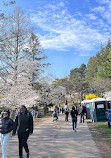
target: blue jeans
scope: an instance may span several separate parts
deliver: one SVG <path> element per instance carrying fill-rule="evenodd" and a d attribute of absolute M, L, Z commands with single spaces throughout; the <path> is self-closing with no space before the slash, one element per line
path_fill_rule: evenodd
<path fill-rule="evenodd" d="M 10 138 L 11 132 L 10 132 L 6 134 L 1 134 L 0 132 L 0 138 L 2 149 L 2 158 L 7 158 L 7 151 L 8 143 Z"/>
<path fill-rule="evenodd" d="M 77 117 L 73 117 L 75 118 L 72 118 L 72 121 L 73 131 L 75 127 L 76 130 L 77 124 Z"/>

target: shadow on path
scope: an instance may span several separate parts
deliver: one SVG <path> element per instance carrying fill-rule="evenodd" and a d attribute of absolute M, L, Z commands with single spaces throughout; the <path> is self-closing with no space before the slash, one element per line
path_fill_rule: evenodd
<path fill-rule="evenodd" d="M 43 122 L 35 128 L 34 133 L 29 139 L 29 141 L 28 141 L 31 154 L 31 158 L 101 158 L 101 156 L 99 153 L 93 140 L 90 132 L 88 127 L 86 123 L 82 124 L 78 123 L 77 132 L 75 133 L 72 129 L 72 123 L 70 118 L 68 123 L 64 121 L 64 116 L 60 115 L 59 117 L 59 121 L 55 122 L 53 122 L 51 118 Z M 13 137 L 10 142 L 9 144 L 8 153 L 8 158 L 18 158 L 18 146 L 17 137 Z M 1 149 L 0 151 L 0 158 L 1 156 Z"/>

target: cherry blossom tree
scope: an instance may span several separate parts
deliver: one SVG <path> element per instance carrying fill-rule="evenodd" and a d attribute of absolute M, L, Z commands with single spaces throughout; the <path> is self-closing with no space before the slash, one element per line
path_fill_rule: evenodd
<path fill-rule="evenodd" d="M 4 97 L 2 100 L 3 101 L 5 105 L 10 106 L 8 105 L 16 106 L 23 103 L 27 105 L 35 104 L 36 96 L 38 99 L 38 95 L 37 93 L 33 88 L 33 82 L 35 82 L 36 78 L 40 78 L 39 77 L 43 71 L 43 68 L 48 64 L 41 64 L 41 60 L 45 59 L 45 57 L 42 53 L 42 49 L 41 48 L 40 43 L 36 35 L 33 33 L 29 23 L 28 17 L 25 15 L 21 8 L 16 8 L 12 14 L 9 14 L 6 19 L 2 19 L 5 21 L 2 23 L 0 23 L 0 72 L 0 76 L 4 81 L 1 88 L 1 91 Z"/>
<path fill-rule="evenodd" d="M 39 97 L 39 96 L 36 91 L 32 89 L 31 83 L 28 77 L 22 75 L 21 77 L 18 77 L 17 82 L 16 84 L 12 85 L 8 91 L 6 92 L 1 100 L 2 101 L 2 105 L 10 107 L 17 107 L 21 105 L 24 105 L 28 107 L 31 107 L 36 104 L 36 102 Z"/>
<path fill-rule="evenodd" d="M 39 85 L 37 91 L 38 89 L 39 97 L 37 101 L 37 105 L 40 106 L 44 107 L 44 113 L 45 115 L 47 111 L 49 106 L 52 105 L 57 105 L 61 100 L 61 99 L 65 98 L 66 92 L 66 88 L 65 88 L 61 86 L 57 88 L 56 88 L 50 83 L 48 83 L 48 81 L 41 80 L 41 82 L 39 82 Z"/>
<path fill-rule="evenodd" d="M 1 104 L 5 106 L 13 106 L 11 107 L 20 106 L 22 104 L 26 105 L 27 106 L 32 106 L 36 104 L 36 100 L 39 98 L 39 94 L 33 89 L 31 80 L 30 79 L 30 75 L 35 69 L 36 66 L 37 68 L 38 63 L 37 61 L 21 60 L 19 60 L 17 64 L 18 64 L 18 67 L 17 72 L 16 72 L 14 70 L 10 72 L 11 73 L 7 76 L 6 77 L 6 81 L 8 82 L 4 82 L 2 85 L 2 90 L 3 98 L 1 100 Z M 16 82 L 14 82 L 15 80 L 15 72 L 16 74 L 17 73 L 17 77 Z"/>

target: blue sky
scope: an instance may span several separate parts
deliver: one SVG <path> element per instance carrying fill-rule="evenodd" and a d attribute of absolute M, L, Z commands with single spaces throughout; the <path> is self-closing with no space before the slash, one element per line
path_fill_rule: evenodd
<path fill-rule="evenodd" d="M 55 78 L 65 77 L 63 76 L 69 75 L 71 69 L 79 66 L 83 63 L 87 64 L 90 57 L 95 55 L 97 51 L 99 51 L 101 43 L 106 44 L 107 40 L 110 38 L 111 34 L 111 1 L 109 0 L 17 0 L 16 6 L 21 6 L 23 9 L 30 17 L 32 25 L 35 27 L 35 32 L 38 36 L 44 49 L 45 55 L 46 53 L 48 57 L 47 61 L 51 63 L 50 69 L 49 67 L 48 71 L 49 75 L 51 75 Z"/>

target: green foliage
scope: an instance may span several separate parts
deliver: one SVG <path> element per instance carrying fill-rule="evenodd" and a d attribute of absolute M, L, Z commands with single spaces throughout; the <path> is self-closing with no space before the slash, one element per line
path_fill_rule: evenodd
<path fill-rule="evenodd" d="M 56 89 L 57 88 L 60 86 L 63 86 L 67 80 L 66 78 L 61 78 L 63 79 L 54 79 L 56 80 L 52 82 L 54 83 L 52 83 Z"/>
<path fill-rule="evenodd" d="M 96 56 L 95 57 L 91 57 L 89 60 L 87 67 L 87 72 L 86 77 L 87 75 L 87 80 L 92 80 L 96 78 L 111 78 L 111 40 L 109 39 L 106 46 L 103 48 L 102 44 L 101 47 L 100 51 L 96 54 Z"/>
<path fill-rule="evenodd" d="M 83 98 L 83 95 L 88 91 L 89 85 L 87 81 L 86 80 L 86 76 L 87 68 L 85 64 L 83 64 L 78 68 L 72 69 L 70 72 L 70 79 L 72 83 L 73 87 L 73 89 L 77 94 L 78 92 L 80 96 L 80 100 L 84 99 Z"/>
<path fill-rule="evenodd" d="M 103 77 L 106 77 L 111 78 L 111 50 L 110 50 L 106 58 L 106 60 L 103 65 L 103 69 L 102 70 L 104 71 L 100 71 L 100 75 Z"/>
<path fill-rule="evenodd" d="M 70 80 L 74 80 L 73 81 L 77 79 L 81 79 L 80 80 L 85 78 L 86 74 L 86 72 L 87 68 L 85 64 L 83 64 L 78 68 L 72 69 L 70 72 Z"/>
<path fill-rule="evenodd" d="M 96 123 L 96 127 L 98 131 L 102 134 L 103 138 L 105 138 L 109 145 L 111 146 L 111 128 L 108 127 L 108 123 L 106 122 L 99 122 L 101 123 Z"/>
<path fill-rule="evenodd" d="M 96 77 L 97 73 L 97 61 L 96 57 L 90 57 L 87 67 L 87 71 L 86 76 L 87 80 L 91 80 Z"/>
<path fill-rule="evenodd" d="M 100 96 L 102 97 L 104 92 L 107 91 L 111 90 L 111 80 L 110 82 L 111 74 L 111 40 L 109 39 L 105 47 L 101 43 L 101 46 L 100 51 L 96 53 L 96 56 L 94 56 L 90 57 L 87 67 L 85 64 L 82 64 L 79 68 L 75 68 L 71 70 L 70 71 L 69 80 L 68 78 L 56 79 L 53 83 L 53 84 L 55 87 L 62 86 L 66 87 L 67 90 L 67 94 L 74 94 L 73 96 L 77 93 L 79 98 L 82 100 L 83 99 L 85 94 L 93 93 L 97 95 L 98 96 L 91 96 L 94 97 Z"/>
<path fill-rule="evenodd" d="M 53 86 L 57 88 L 57 87 L 61 86 L 66 88 L 66 93 L 70 95 L 71 96 L 73 89 L 73 83 L 71 82 L 69 77 L 65 77 L 61 79 L 55 79 L 57 80 L 53 81 Z"/>
<path fill-rule="evenodd" d="M 53 83 L 54 86 L 57 87 L 61 86 L 66 87 L 66 91 L 68 95 L 69 94 L 71 98 L 70 98 L 72 101 L 72 96 L 75 96 L 75 93 L 79 93 L 79 96 L 76 96 L 82 99 L 84 94 L 85 93 L 86 93 L 89 87 L 89 85 L 87 81 L 86 80 L 86 74 L 87 68 L 85 64 L 83 64 L 78 68 L 72 69 L 70 72 L 70 73 L 69 77 L 65 77 L 61 79 L 56 79 Z"/>
<path fill-rule="evenodd" d="M 87 69 L 86 78 L 90 85 L 90 89 L 91 93 L 94 93 L 98 95 L 102 96 L 105 91 L 107 91 L 111 90 L 110 84 L 111 82 L 110 80 L 111 76 L 111 40 L 109 39 L 105 47 L 104 48 L 101 44 L 101 48 L 99 52 L 97 52 L 96 56 L 92 57 L 90 57 L 87 67 Z"/>

